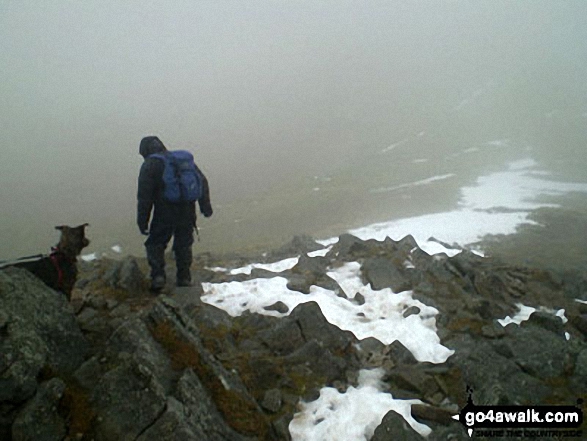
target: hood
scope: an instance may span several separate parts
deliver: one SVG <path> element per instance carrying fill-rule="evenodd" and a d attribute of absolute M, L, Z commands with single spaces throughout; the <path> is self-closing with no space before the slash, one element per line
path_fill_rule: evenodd
<path fill-rule="evenodd" d="M 168 151 L 163 144 L 157 136 L 147 136 L 142 139 L 140 143 L 139 153 L 145 158 L 152 154 L 157 153 Z"/>

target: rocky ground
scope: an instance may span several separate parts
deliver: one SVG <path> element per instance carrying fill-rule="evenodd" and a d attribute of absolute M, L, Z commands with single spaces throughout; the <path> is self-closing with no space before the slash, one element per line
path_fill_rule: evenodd
<path fill-rule="evenodd" d="M 71 303 L 23 270 L 11 268 L 0 271 L 0 440 L 21 440 L 284 440 L 290 439 L 288 427 L 301 402 L 316 400 L 322 387 L 330 386 L 342 391 L 356 384 L 360 369 L 379 367 L 384 370 L 384 388 L 396 398 L 418 398 L 426 404 L 412 406 L 412 416 L 433 429 L 428 440 L 469 439 L 462 425 L 451 419 L 466 403 L 468 386 L 475 404 L 557 404 L 574 405 L 578 399 L 587 399 L 587 306 L 574 299 L 587 300 L 587 277 L 575 272 L 556 273 L 547 270 L 506 264 L 493 257 L 483 258 L 467 251 L 450 258 L 445 255 L 430 256 L 419 249 L 410 235 L 400 241 L 363 241 L 345 234 L 324 257 L 307 257 L 306 253 L 323 247 L 308 238 L 297 238 L 278 250 L 259 256 L 196 256 L 193 267 L 196 284 L 193 288 L 167 288 L 159 297 L 147 293 L 145 260 L 128 257 L 119 261 L 105 259 L 80 263 L 80 276 Z M 278 274 L 288 279 L 288 288 L 307 294 L 312 285 L 339 291 L 338 284 L 325 273 L 347 262 L 360 262 L 362 279 L 374 289 L 391 288 L 395 293 L 411 289 L 416 299 L 439 310 L 436 326 L 442 345 L 455 351 L 444 364 L 420 363 L 399 341 L 386 345 L 371 337 L 360 342 L 353 334 L 328 323 L 315 301 L 301 304 L 282 319 L 248 312 L 237 318 L 201 301 L 202 282 L 216 283 L 277 276 L 272 272 L 256 269 L 249 276 L 209 270 L 214 267 L 235 268 L 251 262 L 273 261 L 302 255 L 295 267 Z M 371 440 L 409 440 L 424 439 L 391 410 L 376 430 Z M 564 311 L 567 322 L 550 312 L 537 312 L 521 324 L 500 325 L 496 320 L 517 313 L 516 303 Z M 278 302 L 268 307 L 287 313 L 287 306 Z M 419 312 L 406 310 L 405 316 Z"/>

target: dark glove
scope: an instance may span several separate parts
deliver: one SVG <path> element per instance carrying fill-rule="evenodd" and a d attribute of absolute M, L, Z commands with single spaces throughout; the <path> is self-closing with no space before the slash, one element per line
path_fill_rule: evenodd
<path fill-rule="evenodd" d="M 148 235 L 149 233 L 148 228 L 148 224 L 139 223 L 138 226 L 141 234 L 144 235 Z"/>
<path fill-rule="evenodd" d="M 202 213 L 204 217 L 208 218 L 212 216 L 213 212 L 212 208 L 208 208 L 210 209 L 203 210 Z"/>

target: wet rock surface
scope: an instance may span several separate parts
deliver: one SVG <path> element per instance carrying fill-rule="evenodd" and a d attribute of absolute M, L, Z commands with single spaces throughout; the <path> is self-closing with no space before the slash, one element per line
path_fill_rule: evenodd
<path fill-rule="evenodd" d="M 366 241 L 344 234 L 325 256 L 309 257 L 305 254 L 323 248 L 309 237 L 301 237 L 261 257 L 264 263 L 299 256 L 298 264 L 280 273 L 262 270 L 236 275 L 212 268 L 237 268 L 253 262 L 238 256 L 197 255 L 193 264 L 194 288 L 167 288 L 157 297 L 148 293 L 144 275 L 147 271 L 144 259 L 103 260 L 80 265 L 80 277 L 71 303 L 23 270 L 10 268 L 0 271 L 0 439 L 175 440 L 290 440 L 288 426 L 301 403 L 317 399 L 323 387 L 334 387 L 342 392 L 356 384 L 360 369 L 383 369 L 382 390 L 397 399 L 419 399 L 423 404 L 412 406 L 412 417 L 433 429 L 427 440 L 469 439 L 462 425 L 451 419 L 467 402 L 467 387 L 471 388 L 474 404 L 507 405 L 575 404 L 578 398 L 587 399 L 587 307 L 574 299 L 583 298 L 584 276 L 572 273 L 556 274 L 543 270 L 507 265 L 494 258 L 482 258 L 465 250 L 454 257 L 424 254 L 410 235 L 399 241 Z M 317 303 L 310 301 L 291 309 L 281 300 L 263 308 L 272 316 L 247 312 L 236 317 L 201 301 L 202 282 L 218 283 L 279 276 L 288 279 L 288 288 L 307 295 L 315 286 L 341 293 L 341 286 L 326 273 L 346 262 L 359 262 L 361 282 L 377 290 L 391 287 L 392 294 L 412 290 L 414 298 L 437 309 L 436 326 L 441 344 L 455 352 L 443 364 L 421 363 L 399 340 L 386 345 L 373 337 L 361 340 L 328 322 Z M 390 411 L 376 428 L 372 440 L 422 439 L 397 412 Z M 496 320 L 515 315 L 519 304 L 545 308 L 534 313 L 526 323 L 503 326 Z M 423 312 L 415 305 L 401 312 L 406 321 Z M 365 297 L 360 294 L 346 300 L 357 306 L 365 303 Z M 566 321 L 554 314 L 563 308 Z"/>

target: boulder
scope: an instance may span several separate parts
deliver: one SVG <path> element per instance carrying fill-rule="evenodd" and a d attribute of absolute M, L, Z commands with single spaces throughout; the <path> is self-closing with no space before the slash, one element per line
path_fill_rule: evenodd
<path fill-rule="evenodd" d="M 44 383 L 40 384 L 34 397 L 26 403 L 18 413 L 12 425 L 12 441 L 59 441 L 63 440 L 67 432 L 65 422 L 58 411 L 59 402 L 63 395 L 66 385 L 60 378 L 54 378 Z"/>
<path fill-rule="evenodd" d="M 370 441 L 387 441 L 391 440 L 398 441 L 409 441 L 424 440 L 426 439 L 412 428 L 401 415 L 391 409 L 384 417 L 379 425 L 376 429 Z"/>
<path fill-rule="evenodd" d="M 11 403 L 15 404 L 20 403 L 33 396 L 37 387 L 37 379 L 42 369 L 47 372 L 57 372 L 63 375 L 69 375 L 83 362 L 90 348 L 75 320 L 73 312 L 64 295 L 49 288 L 40 280 L 24 269 L 8 268 L 0 271 L 0 311 L 2 311 L 2 323 L 0 337 L 0 409 L 5 405 Z"/>

